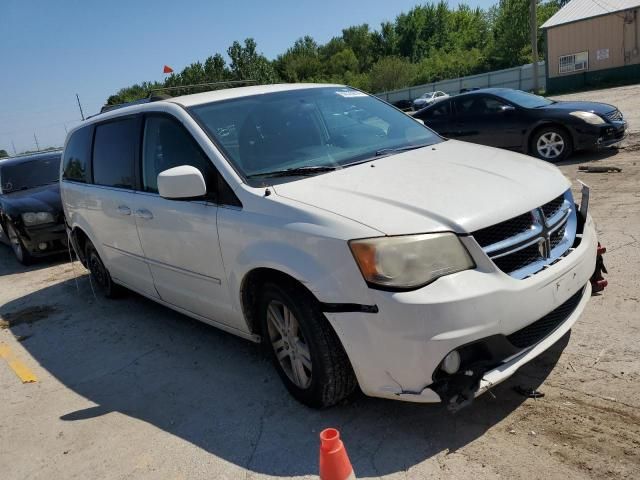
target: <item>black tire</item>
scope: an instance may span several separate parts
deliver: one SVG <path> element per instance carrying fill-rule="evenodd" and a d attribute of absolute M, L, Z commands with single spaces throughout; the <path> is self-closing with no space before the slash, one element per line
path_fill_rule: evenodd
<path fill-rule="evenodd" d="M 5 229 L 5 232 L 15 257 L 23 265 L 28 266 L 34 263 L 34 257 L 29 252 L 25 246 L 24 242 L 17 229 L 13 225 L 12 223 L 7 221 Z"/>
<path fill-rule="evenodd" d="M 87 240 L 85 248 L 85 258 L 94 288 L 107 298 L 116 298 L 120 296 L 122 292 L 122 288 L 113 282 L 110 273 L 104 265 L 98 253 L 92 243 Z"/>
<path fill-rule="evenodd" d="M 269 283 L 264 286 L 258 306 L 258 312 L 261 324 L 264 345 L 288 391 L 300 402 L 312 408 L 323 408 L 332 406 L 349 396 L 356 388 L 357 382 L 347 355 L 334 330 L 318 307 L 316 301 L 306 291 L 294 284 L 279 284 Z M 299 327 L 298 332 L 303 344 L 309 349 L 311 367 L 309 385 L 303 388 L 294 382 L 277 356 L 272 333 L 275 330 L 271 326 L 271 333 L 267 314 L 269 307 L 280 304 L 286 306 L 294 317 Z M 293 365 L 293 360 L 289 359 L 290 364 Z"/>
<path fill-rule="evenodd" d="M 559 162 L 565 159 L 572 153 L 573 149 L 572 141 L 569 133 L 564 128 L 553 126 L 541 128 L 535 132 L 531 139 L 530 148 L 530 152 L 535 156 L 540 159 L 553 163 Z"/>

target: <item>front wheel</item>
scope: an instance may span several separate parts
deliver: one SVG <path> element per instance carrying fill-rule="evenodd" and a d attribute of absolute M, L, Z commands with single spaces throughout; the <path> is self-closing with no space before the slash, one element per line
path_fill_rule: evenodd
<path fill-rule="evenodd" d="M 551 162 L 557 162 L 563 160 L 569 156 L 572 150 L 571 140 L 567 132 L 561 128 L 553 127 L 547 127 L 536 132 L 532 139 L 531 150 L 534 155 L 539 158 Z"/>
<path fill-rule="evenodd" d="M 259 305 L 259 311 L 265 344 L 281 379 L 291 394 L 302 403 L 313 408 L 322 408 L 334 405 L 351 394 L 356 386 L 356 380 L 349 360 L 336 334 L 324 316 L 308 293 L 292 285 L 266 284 Z"/>
<path fill-rule="evenodd" d="M 22 239 L 17 231 L 13 225 L 9 221 L 6 224 L 6 232 L 12 249 L 17 260 L 23 265 L 27 266 L 33 263 L 33 258 L 29 252 L 26 248 Z"/>

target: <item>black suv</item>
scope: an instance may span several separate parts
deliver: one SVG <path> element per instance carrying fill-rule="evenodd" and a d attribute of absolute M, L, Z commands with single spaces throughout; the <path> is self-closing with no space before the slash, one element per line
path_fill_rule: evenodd
<path fill-rule="evenodd" d="M 59 185 L 59 175 L 61 151 L 22 156 L 0 160 L 0 227 L 8 239 L 18 261 L 26 265 L 32 263 L 35 258 L 57 253 L 66 250 L 67 241 Z"/>

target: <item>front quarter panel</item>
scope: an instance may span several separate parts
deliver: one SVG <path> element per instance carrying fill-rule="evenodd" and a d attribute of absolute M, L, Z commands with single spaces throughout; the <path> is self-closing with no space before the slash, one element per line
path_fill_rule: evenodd
<path fill-rule="evenodd" d="M 308 206 L 302 206 L 293 201 L 279 197 L 275 193 L 268 197 L 262 197 L 250 192 L 250 187 L 239 187 L 243 208 L 219 208 L 217 220 L 220 242 L 234 310 L 242 312 L 241 293 L 242 283 L 247 274 L 257 268 L 270 268 L 289 275 L 304 284 L 320 302 L 371 304 L 369 291 L 348 247 L 348 239 L 381 235 L 376 230 Z"/>

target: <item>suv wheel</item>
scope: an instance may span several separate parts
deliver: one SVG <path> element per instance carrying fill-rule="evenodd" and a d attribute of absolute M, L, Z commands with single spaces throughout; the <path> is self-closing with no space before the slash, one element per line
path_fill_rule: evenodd
<path fill-rule="evenodd" d="M 336 334 L 312 298 L 299 288 L 289 285 L 270 284 L 265 285 L 259 305 L 259 311 L 264 341 L 275 366 L 286 387 L 295 398 L 305 405 L 316 408 L 332 406 L 348 396 L 354 391 L 357 383 L 349 360 Z"/>
<path fill-rule="evenodd" d="M 6 233 L 12 249 L 16 258 L 21 264 L 25 265 L 29 265 L 33 262 L 33 258 L 25 247 L 24 243 L 19 234 L 13 225 L 8 221 L 6 224 Z"/>
<path fill-rule="evenodd" d="M 557 162 L 563 160 L 569 156 L 572 150 L 571 139 L 565 130 L 555 127 L 547 127 L 538 131 L 534 136 L 532 142 L 531 149 L 535 156 L 543 160 L 551 162 Z"/>
<path fill-rule="evenodd" d="M 104 265 L 95 248 L 91 242 L 87 240 L 85 251 L 85 258 L 87 263 L 87 267 L 91 275 L 91 279 L 104 296 L 108 298 L 116 298 L 121 291 L 120 287 L 113 282 L 107 269 Z"/>

